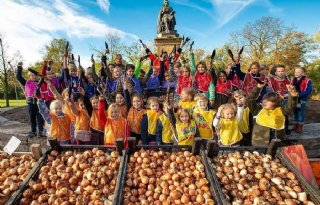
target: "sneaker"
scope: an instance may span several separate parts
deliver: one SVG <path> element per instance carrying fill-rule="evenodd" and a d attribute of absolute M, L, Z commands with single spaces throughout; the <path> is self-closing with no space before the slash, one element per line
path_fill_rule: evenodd
<path fill-rule="evenodd" d="M 34 132 L 29 132 L 27 137 L 30 138 L 37 136 L 36 135 L 36 133 Z"/>

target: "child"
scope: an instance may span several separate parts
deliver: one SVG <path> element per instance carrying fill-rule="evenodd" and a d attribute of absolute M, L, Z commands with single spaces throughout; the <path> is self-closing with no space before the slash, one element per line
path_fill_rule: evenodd
<path fill-rule="evenodd" d="M 197 125 L 197 127 L 199 131 L 199 135 L 202 139 L 207 140 L 211 140 L 213 137 L 213 129 L 212 125 L 215 113 L 215 111 L 210 109 L 208 109 L 208 100 L 204 94 L 202 93 L 198 93 L 195 98 L 197 103 L 197 105 L 193 111 L 193 118 L 195 121 Z"/>
<path fill-rule="evenodd" d="M 307 103 L 308 97 L 311 94 L 312 90 L 312 83 L 310 79 L 305 76 L 305 69 L 301 67 L 297 67 L 295 70 L 295 76 L 293 80 L 292 79 L 292 84 L 296 89 L 298 92 L 298 107 L 294 109 L 294 125 L 293 130 L 298 133 L 302 133 L 304 121 L 304 116 L 305 108 Z"/>
<path fill-rule="evenodd" d="M 223 104 L 225 104 L 228 102 L 231 95 L 232 89 L 232 84 L 231 80 L 227 80 L 227 75 L 225 71 L 220 71 L 218 74 L 218 78 L 215 90 L 215 103 L 214 108 L 217 108 Z"/>
<path fill-rule="evenodd" d="M 227 79 L 231 81 L 233 89 L 233 90 L 237 90 L 241 89 L 243 82 L 243 81 L 245 77 L 245 72 L 244 74 L 241 70 L 240 58 L 241 60 L 241 53 L 238 53 L 238 54 L 234 60 L 234 58 L 230 56 L 232 61 L 232 64 L 228 65 L 227 69 L 226 70 L 227 75 Z"/>
<path fill-rule="evenodd" d="M 277 65 L 273 67 L 275 71 L 274 76 L 270 76 L 268 83 L 268 87 L 270 88 L 272 92 L 275 92 L 279 94 L 282 99 L 287 99 L 288 95 L 288 91 L 286 87 L 286 85 L 289 85 L 290 83 L 289 79 L 286 77 L 285 70 L 285 66 L 283 65 Z"/>
<path fill-rule="evenodd" d="M 91 140 L 91 144 L 96 145 L 103 145 L 104 143 L 104 133 L 103 128 L 104 128 L 99 119 L 99 111 L 98 109 L 99 99 L 97 96 L 93 96 L 90 100 L 93 108 L 90 120 L 90 128 L 92 135 Z"/>
<path fill-rule="evenodd" d="M 192 113 L 194 106 L 195 108 L 196 102 L 194 100 L 194 94 L 195 96 L 194 89 L 192 88 L 184 88 L 182 91 L 180 96 L 180 100 L 178 104 L 178 109 L 185 109 Z"/>
<path fill-rule="evenodd" d="M 212 77 L 211 76 L 208 72 L 206 64 L 204 61 L 200 61 L 196 66 L 195 63 L 194 54 L 192 50 L 191 48 L 190 53 L 190 61 L 191 73 L 194 78 L 195 88 L 197 93 L 205 93 L 206 96 L 209 100 L 212 107 L 215 99 L 215 87 L 212 81 Z"/>
<path fill-rule="evenodd" d="M 170 121 L 168 113 L 167 104 L 164 104 L 164 109 L 166 111 L 162 113 L 159 118 L 157 122 L 156 135 L 156 139 L 161 139 L 161 144 L 173 144 L 174 142 L 174 130 Z"/>
<path fill-rule="evenodd" d="M 168 106 L 169 110 L 168 112 L 170 120 L 171 121 L 174 128 L 175 134 L 177 138 L 178 145 L 191 145 L 194 143 L 194 139 L 199 136 L 199 135 L 195 121 L 191 119 L 191 116 L 188 110 L 184 109 L 179 109 L 178 112 L 177 117 L 177 121 L 175 117 L 171 106 Z"/>
<path fill-rule="evenodd" d="M 256 99 L 257 99 L 262 89 L 265 85 L 265 84 L 259 84 L 254 88 L 247 101 L 250 112 L 256 117 L 256 121 L 253 126 L 252 137 L 252 146 L 259 147 L 267 147 L 269 144 L 272 138 L 282 139 L 285 134 L 284 132 L 285 116 L 289 114 L 292 109 L 296 106 L 297 102 L 297 93 L 293 85 L 286 85 L 289 92 L 288 100 L 287 104 L 281 106 L 281 98 L 277 93 L 271 92 L 263 96 L 262 105 L 256 103 Z"/>
<path fill-rule="evenodd" d="M 108 78 L 106 85 L 107 92 L 111 93 L 115 93 L 117 91 L 122 91 L 121 88 L 118 88 L 118 82 L 120 78 L 121 74 L 121 68 L 116 66 L 116 67 L 113 68 L 112 73 L 112 77 Z"/>
<path fill-rule="evenodd" d="M 63 113 L 62 108 L 62 102 L 57 100 L 52 101 L 50 105 L 50 112 L 48 109 L 43 99 L 42 99 L 38 101 L 38 103 L 39 111 L 47 123 L 50 127 L 48 130 L 47 136 L 58 140 L 59 144 L 69 144 L 71 139 L 70 128 L 71 122 L 69 117 Z"/>
<path fill-rule="evenodd" d="M 77 106 L 74 102 L 70 101 L 69 104 L 72 114 L 76 116 L 75 125 L 75 137 L 77 144 L 90 144 L 91 139 L 90 124 L 90 117 L 92 113 L 92 108 L 90 103 L 87 98 L 83 95 L 85 91 L 83 91 L 82 95 L 77 101 Z"/>
<path fill-rule="evenodd" d="M 124 94 L 127 107 L 129 110 L 127 118 L 130 130 L 130 136 L 136 138 L 138 143 L 141 143 L 141 123 L 143 116 L 146 112 L 146 111 L 143 107 L 143 100 L 142 96 L 138 93 L 133 93 L 131 99 L 127 88 L 127 82 L 126 78 L 123 85 L 124 89 Z"/>
<path fill-rule="evenodd" d="M 222 146 L 239 146 L 240 142 L 243 137 L 241 133 L 239 128 L 239 124 L 242 118 L 242 114 L 241 112 L 237 112 L 236 107 L 232 104 L 224 104 L 219 107 L 216 115 L 213 122 L 213 126 L 220 131 L 219 132 L 219 144 Z"/>
<path fill-rule="evenodd" d="M 243 138 L 241 142 L 241 145 L 246 146 L 251 146 L 251 141 L 252 121 L 253 117 L 252 114 L 251 114 L 246 102 L 246 97 L 244 92 L 240 90 L 238 90 L 233 93 L 233 102 L 237 107 L 237 113 L 240 112 L 242 112 L 243 113 L 241 121 L 239 123 L 239 127 L 240 131 L 243 136 Z"/>
<path fill-rule="evenodd" d="M 192 88 L 192 79 L 191 74 L 190 67 L 186 65 L 181 67 L 180 73 L 177 77 L 177 87 L 176 92 L 179 96 L 181 93 L 184 88 Z"/>
<path fill-rule="evenodd" d="M 245 75 L 242 87 L 242 89 L 248 97 L 254 88 L 258 83 L 258 81 L 263 82 L 264 80 L 264 76 L 263 76 L 259 73 L 260 67 L 260 66 L 259 62 L 253 62 L 249 67 L 249 72 Z M 264 93 L 263 93 L 259 96 L 263 96 Z"/>
<path fill-rule="evenodd" d="M 146 114 L 143 115 L 141 122 L 141 137 L 142 143 L 143 145 L 147 145 L 151 142 L 156 142 L 157 144 L 161 144 L 161 138 L 157 139 L 156 137 L 156 133 L 157 121 L 162 113 L 160 109 L 160 103 L 158 98 L 156 97 L 150 97 L 148 100 L 148 108 L 149 108 L 146 113 Z"/>
<path fill-rule="evenodd" d="M 277 65 L 273 67 L 274 73 L 274 75 L 269 77 L 268 86 L 272 93 L 273 92 L 278 93 L 282 100 L 283 105 L 287 103 L 288 93 L 287 87 L 285 86 L 290 84 L 290 80 L 286 77 L 285 72 L 285 66 L 283 65 Z M 290 134 L 290 130 L 288 128 L 289 124 L 289 120 L 287 116 L 286 115 L 285 130 L 286 134 Z"/>
<path fill-rule="evenodd" d="M 28 73 L 29 80 L 25 80 L 23 76 L 22 77 L 22 72 L 23 68 L 22 67 L 23 63 L 19 61 L 16 76 L 17 79 L 21 84 L 24 88 L 27 103 L 28 107 L 29 121 L 30 121 L 31 129 L 29 133 L 28 132 L 28 137 L 31 138 L 37 135 L 36 133 L 37 127 L 38 125 L 38 128 L 39 136 L 44 135 L 44 121 L 38 110 L 36 92 L 37 87 L 38 83 L 38 79 L 37 75 L 30 71 Z"/>
<path fill-rule="evenodd" d="M 135 66 L 132 64 L 127 64 L 126 67 L 126 77 L 130 79 L 128 82 L 128 86 L 127 88 L 129 92 L 129 94 L 132 94 L 134 92 L 138 92 L 136 93 L 142 94 L 142 88 L 140 82 L 139 77 L 141 66 L 136 69 L 138 70 L 135 70 Z"/>
<path fill-rule="evenodd" d="M 99 117 L 100 121 L 104 128 L 104 145 L 115 145 L 116 143 L 116 138 L 122 138 L 124 143 L 125 147 L 127 147 L 128 137 L 130 136 L 130 132 L 129 127 L 127 121 L 123 116 L 122 118 L 118 105 L 114 104 L 115 103 L 110 104 L 108 108 L 108 113 L 106 117 L 105 110 L 105 100 L 101 95 L 99 98 L 99 103 L 98 107 L 99 111 Z"/>
<path fill-rule="evenodd" d="M 115 103 L 118 107 L 120 111 L 121 116 L 125 118 L 127 118 L 128 113 L 128 109 L 125 103 L 125 100 L 123 92 L 117 92 L 115 98 Z"/>
<path fill-rule="evenodd" d="M 156 67 L 152 67 L 152 73 L 146 83 L 146 88 L 150 90 L 151 89 L 158 89 L 161 85 L 164 79 L 165 66 L 164 57 L 164 53 L 161 57 L 160 55 L 160 72 L 159 70 L 158 72 Z M 149 76 L 148 74 L 147 76 Z"/>

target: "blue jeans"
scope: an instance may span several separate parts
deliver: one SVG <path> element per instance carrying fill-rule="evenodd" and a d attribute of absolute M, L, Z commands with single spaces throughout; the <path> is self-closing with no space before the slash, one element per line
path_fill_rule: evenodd
<path fill-rule="evenodd" d="M 303 124 L 304 124 L 305 111 L 306 103 L 308 102 L 302 101 L 299 103 L 301 104 L 300 108 L 295 108 L 294 111 L 294 123 Z"/>
<path fill-rule="evenodd" d="M 38 107 L 36 103 L 28 103 L 28 107 L 29 119 L 31 126 L 31 132 L 36 133 L 36 129 L 38 125 L 38 130 L 39 132 L 43 132 L 44 128 L 44 120 L 40 113 L 39 112 Z"/>

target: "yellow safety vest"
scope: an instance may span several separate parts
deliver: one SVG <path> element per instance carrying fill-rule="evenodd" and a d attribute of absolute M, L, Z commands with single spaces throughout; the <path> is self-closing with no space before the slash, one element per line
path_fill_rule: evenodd
<path fill-rule="evenodd" d="M 220 119 L 220 138 L 221 144 L 226 146 L 231 145 L 232 145 L 238 142 L 242 139 L 242 135 L 240 132 L 238 122 L 236 118 L 232 119 Z"/>
<path fill-rule="evenodd" d="M 171 143 L 173 142 L 173 138 L 174 132 L 173 134 L 172 124 L 170 122 L 169 118 L 164 114 L 162 114 L 159 118 L 160 122 L 161 120 L 162 126 L 162 142 L 165 143 Z"/>
<path fill-rule="evenodd" d="M 258 113 L 256 120 L 256 123 L 262 126 L 277 130 L 279 130 L 284 129 L 285 123 L 285 117 L 283 113 L 282 112 L 280 107 L 277 108 L 273 110 L 269 110 L 263 109 Z"/>
<path fill-rule="evenodd" d="M 193 111 L 193 118 L 195 121 L 196 122 L 200 137 L 204 138 L 209 140 L 213 138 L 213 130 L 212 125 L 215 113 L 217 113 L 213 110 L 209 110 L 207 111 L 202 109 L 198 107 L 196 107 Z"/>
<path fill-rule="evenodd" d="M 176 124 L 176 129 L 178 137 L 178 145 L 191 145 L 193 144 L 196 133 L 196 125 L 195 121 L 191 120 L 190 123 L 186 123 L 178 122 Z"/>
<path fill-rule="evenodd" d="M 163 112 L 159 111 L 147 110 L 148 126 L 148 133 L 152 135 L 155 135 L 156 133 L 157 121 L 159 117 L 162 113 Z"/>
<path fill-rule="evenodd" d="M 246 134 L 250 132 L 249 123 L 249 117 L 250 111 L 248 107 L 246 107 L 245 109 L 244 107 L 243 116 L 239 124 L 239 128 L 241 133 Z"/>

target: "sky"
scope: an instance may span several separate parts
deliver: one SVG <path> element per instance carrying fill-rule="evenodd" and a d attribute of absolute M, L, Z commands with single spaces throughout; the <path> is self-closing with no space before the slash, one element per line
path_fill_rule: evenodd
<path fill-rule="evenodd" d="M 157 34 L 157 20 L 159 11 L 164 0 L 53 0 L 0 0 L 0 33 L 5 35 L 4 39 L 10 47 L 9 55 L 19 50 L 23 57 L 25 64 L 31 64 L 42 58 L 41 49 L 54 38 L 65 38 L 71 42 L 75 54 L 80 55 L 84 66 L 89 66 L 91 53 L 94 53 L 93 48 L 102 48 L 106 39 L 106 34 L 117 32 L 125 43 L 138 42 L 139 38 L 151 45 Z M 230 32 L 240 30 L 248 23 L 265 16 L 279 17 L 286 25 L 295 26 L 297 30 L 312 34 L 320 29 L 320 1 L 316 0 L 201 0 L 169 0 L 170 5 L 176 12 L 176 29 L 180 35 L 188 36 L 195 41 L 194 48 L 199 48 L 210 50 L 221 46 L 230 39 Z"/>

